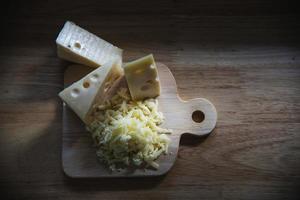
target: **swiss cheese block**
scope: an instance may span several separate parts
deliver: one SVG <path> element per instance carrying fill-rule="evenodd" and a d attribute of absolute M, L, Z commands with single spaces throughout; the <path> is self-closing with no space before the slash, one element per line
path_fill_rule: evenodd
<path fill-rule="evenodd" d="M 105 94 L 109 92 L 110 88 L 112 87 L 116 80 L 123 76 L 123 70 L 121 66 L 121 62 L 117 60 L 118 61 L 111 61 L 104 64 L 103 66 L 98 68 L 91 72 L 80 80 L 74 83 L 59 93 L 60 98 L 85 122 L 87 125 L 93 121 L 92 115 L 92 111 L 95 104 L 101 104 L 105 99 Z"/>
<path fill-rule="evenodd" d="M 81 64 L 92 67 L 98 67 L 111 60 L 122 59 L 122 50 L 106 41 L 87 31 L 78 26 L 72 22 L 67 21 L 58 36 L 56 40 L 57 48 L 57 53 L 60 58 L 73 62 Z"/>
<path fill-rule="evenodd" d="M 147 98 L 153 98 L 159 95 L 160 95 L 160 85 L 157 68 L 152 54 L 149 55 L 139 59 L 132 62 L 126 63 L 124 66 L 125 75 L 131 95 L 133 100 L 141 100 Z"/>

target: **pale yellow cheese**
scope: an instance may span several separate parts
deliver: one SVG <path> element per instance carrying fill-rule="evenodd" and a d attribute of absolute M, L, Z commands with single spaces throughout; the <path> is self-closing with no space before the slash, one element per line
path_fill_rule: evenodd
<path fill-rule="evenodd" d="M 67 21 L 58 36 L 56 40 L 57 48 L 57 53 L 60 58 L 73 62 L 81 64 L 92 67 L 98 67 L 111 60 L 122 59 L 122 52 L 123 50 L 98 37 L 95 35 L 83 29 L 72 22 Z"/>
<path fill-rule="evenodd" d="M 133 100 L 141 100 L 147 98 L 153 98 L 159 95 L 160 95 L 160 85 L 157 68 L 152 54 L 149 55 L 139 59 L 132 62 L 126 63 L 124 67 L 125 75 L 131 95 Z"/>
<path fill-rule="evenodd" d="M 95 104 L 101 104 L 105 99 L 105 94 L 109 92 L 109 90 L 113 85 L 117 79 L 121 78 L 123 74 L 123 70 L 121 66 L 121 62 L 119 60 L 111 61 L 104 64 L 103 66 L 96 69 L 84 77 L 80 80 L 74 83 L 59 93 L 60 98 L 85 122 L 87 125 L 93 121 L 92 112 L 93 108 Z"/>

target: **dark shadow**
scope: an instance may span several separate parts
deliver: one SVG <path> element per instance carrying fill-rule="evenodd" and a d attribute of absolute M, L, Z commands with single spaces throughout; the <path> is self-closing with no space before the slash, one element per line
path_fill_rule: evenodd
<path fill-rule="evenodd" d="M 191 134 L 187 133 L 183 133 L 185 134 L 182 134 L 180 141 L 180 145 L 185 146 L 189 146 L 194 147 L 200 145 L 203 141 L 204 143 L 205 139 L 209 136 L 208 135 L 204 136 L 198 136 Z"/>
<path fill-rule="evenodd" d="M 71 190 L 82 191 L 118 191 L 139 190 L 148 189 L 153 188 L 160 184 L 160 182 L 164 179 L 166 175 L 162 175 L 164 176 L 151 177 L 123 178 L 88 178 L 76 179 L 70 178 L 65 176 L 64 181 L 67 187 L 71 189 Z"/>

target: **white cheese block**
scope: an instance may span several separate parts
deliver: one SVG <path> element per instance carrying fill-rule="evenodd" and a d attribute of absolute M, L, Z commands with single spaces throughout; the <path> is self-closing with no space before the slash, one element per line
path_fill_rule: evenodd
<path fill-rule="evenodd" d="M 124 66 L 125 75 L 130 92 L 131 95 L 133 100 L 142 100 L 146 98 L 152 98 L 156 97 L 161 94 L 160 93 L 160 85 L 157 68 L 152 54 L 149 55 L 139 59 L 132 62 L 126 63 Z"/>
<path fill-rule="evenodd" d="M 74 22 L 67 21 L 58 36 L 56 40 L 57 48 L 57 53 L 60 58 L 73 62 L 81 64 L 92 67 L 98 67 L 111 60 L 122 59 L 122 52 L 123 50 L 98 37 L 95 35 L 87 31 L 73 23 Z"/>
<path fill-rule="evenodd" d="M 85 122 L 87 125 L 93 121 L 92 112 L 94 105 L 99 103 L 100 104 L 105 100 L 105 96 L 113 85 L 117 79 L 121 78 L 123 74 L 123 69 L 121 66 L 121 62 L 117 60 L 118 61 L 111 61 L 98 68 L 91 72 L 80 80 L 74 83 L 59 93 L 60 98 Z"/>

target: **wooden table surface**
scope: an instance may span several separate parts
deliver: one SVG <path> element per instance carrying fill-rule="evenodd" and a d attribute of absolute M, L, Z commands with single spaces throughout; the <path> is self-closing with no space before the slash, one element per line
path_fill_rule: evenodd
<path fill-rule="evenodd" d="M 161 1 L 112 1 L 104 2 L 75 0 L 62 2 L 56 1 L 31 1 L 17 3 L 13 1 L 1 9 L 0 72 L 0 194 L 3 199 L 250 199 L 298 199 L 300 184 L 300 26 L 296 16 L 298 8 L 289 1 L 230 0 L 194 1 L 173 0 Z M 213 102 L 218 111 L 218 121 L 216 129 L 206 138 L 197 138 L 186 136 L 182 139 L 178 158 L 173 168 L 166 176 L 154 178 L 114 179 L 91 179 L 75 180 L 67 178 L 63 173 L 61 164 L 62 128 L 62 103 L 56 94 L 63 88 L 63 72 L 68 63 L 57 58 L 56 53 L 55 39 L 65 20 L 71 20 L 120 47 L 125 49 L 124 60 L 128 61 L 150 53 L 154 54 L 156 60 L 165 63 L 172 71 L 176 79 L 181 96 L 185 99 L 203 97 Z"/>

